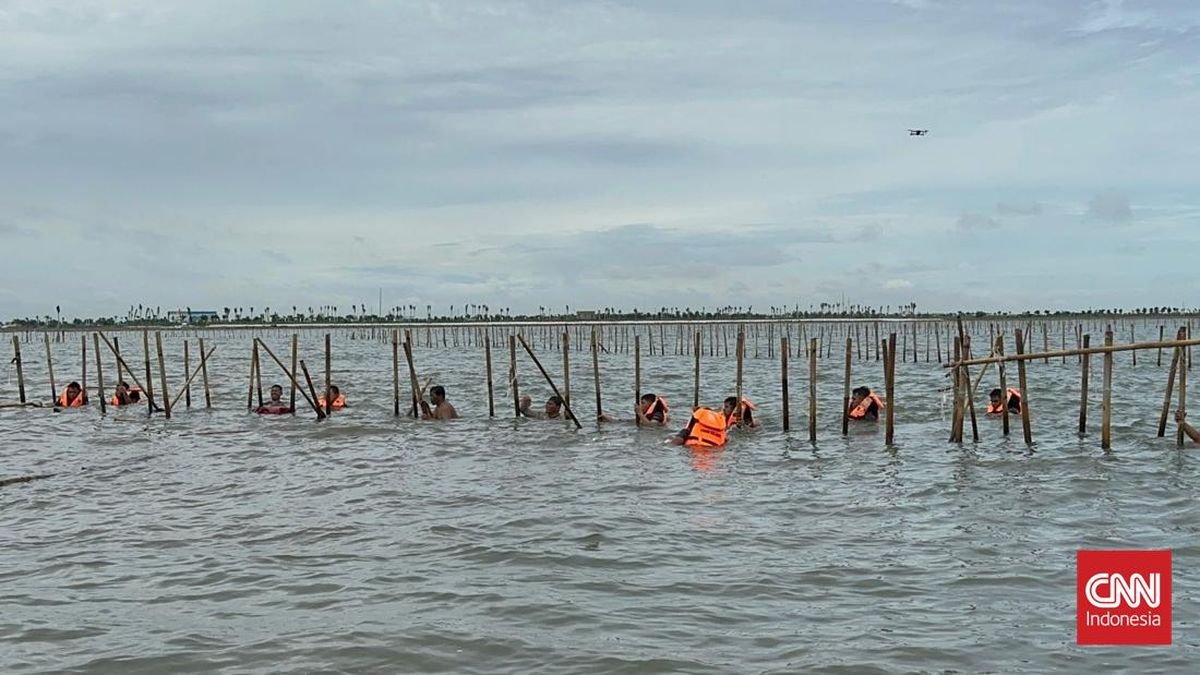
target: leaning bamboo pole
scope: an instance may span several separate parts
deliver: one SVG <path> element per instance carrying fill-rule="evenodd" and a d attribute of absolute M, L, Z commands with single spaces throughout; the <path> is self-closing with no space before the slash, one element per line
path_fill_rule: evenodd
<path fill-rule="evenodd" d="M 1047 354 L 1035 353 L 1022 353 L 1006 356 L 1002 358 L 997 356 L 965 359 L 942 365 L 946 368 L 961 366 L 981 365 L 989 363 L 1026 361 L 1043 358 L 1043 356 L 1055 357 L 1062 356 L 1080 356 L 1084 353 L 1084 349 L 1073 349 L 1053 352 Z M 1087 352 L 1091 354 L 1117 353 L 1126 351 L 1154 349 L 1160 347 L 1188 347 L 1200 345 L 1200 339 L 1185 339 L 1165 342 L 1149 342 L 1088 348 Z"/>
<path fill-rule="evenodd" d="M 105 396 L 105 387 L 103 375 L 101 353 L 99 347 L 99 339 L 97 335 L 93 333 L 93 349 L 95 357 L 97 376 L 98 397 L 102 415 L 106 413 L 107 402 Z"/>
<path fill-rule="evenodd" d="M 1022 424 L 1025 443 L 1030 446 L 1032 442 L 1030 412 L 1030 405 L 1026 375 L 1026 358 L 1018 358 L 1018 372 L 1021 401 Z M 1024 348 L 1025 342 L 1022 330 L 1018 327 L 1015 331 L 1017 357 L 1025 356 Z"/>
<path fill-rule="evenodd" d="M 1181 349 L 1177 348 L 1173 350 L 1173 357 L 1169 372 L 1164 402 L 1161 411 L 1158 428 L 1157 437 L 1164 438 L 1169 415 L 1169 411 L 1181 356 Z M 1185 329 L 1181 327 L 1177 334 L 1181 339 L 1185 334 Z"/>
<path fill-rule="evenodd" d="M 1112 403 L 1111 399 L 1112 389 L 1113 361 L 1112 352 L 1105 352 L 1104 357 L 1104 372 L 1102 413 L 1101 448 L 1108 451 L 1111 447 L 1111 429 Z M 1106 330 L 1104 340 L 1105 347 L 1113 345 L 1113 334 L 1112 330 Z"/>

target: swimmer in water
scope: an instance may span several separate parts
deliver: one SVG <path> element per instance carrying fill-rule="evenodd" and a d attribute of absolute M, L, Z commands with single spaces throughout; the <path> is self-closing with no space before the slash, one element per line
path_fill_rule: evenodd
<path fill-rule="evenodd" d="M 430 388 L 430 399 L 433 405 L 421 399 L 420 403 L 422 410 L 422 418 L 427 420 L 434 419 L 442 420 L 457 419 L 459 416 L 453 405 L 447 400 L 445 389 L 442 385 L 436 385 Z"/>
<path fill-rule="evenodd" d="M 110 402 L 114 406 L 123 406 L 135 404 L 141 401 L 141 389 L 131 388 L 129 384 L 123 381 L 119 381 Z"/>
<path fill-rule="evenodd" d="M 666 400 L 653 393 L 649 393 L 641 396 L 638 404 L 635 408 L 635 420 L 641 426 L 665 426 L 669 419 L 669 407 Z M 598 422 L 610 422 L 621 421 L 602 414 L 598 416 Z"/>
<path fill-rule="evenodd" d="M 258 408 L 256 412 L 261 415 L 273 415 L 284 414 L 290 412 L 290 405 L 282 400 L 283 388 L 277 384 L 270 387 L 270 400 Z"/>
<path fill-rule="evenodd" d="M 56 402 L 56 407 L 60 408 L 75 407 L 82 407 L 88 403 L 86 392 L 83 391 L 79 383 L 72 381 L 67 386 Z"/>
<path fill-rule="evenodd" d="M 859 386 L 853 390 L 848 415 L 852 420 L 877 422 L 884 409 L 884 402 L 868 388 Z"/>
<path fill-rule="evenodd" d="M 1000 388 L 995 388 L 989 394 L 989 404 L 986 410 L 987 415 L 998 415 L 1003 414 L 1002 392 Z M 1021 414 L 1021 399 L 1019 391 L 1009 387 L 1007 406 L 1011 414 Z"/>
<path fill-rule="evenodd" d="M 534 419 L 561 419 L 563 405 L 562 400 L 559 396 L 555 395 L 550 396 L 547 400 L 544 407 L 544 411 L 537 411 L 532 409 L 532 399 L 527 395 L 523 395 L 520 400 L 521 406 L 521 412 L 523 416 Z"/>
<path fill-rule="evenodd" d="M 335 385 L 329 385 L 329 394 L 333 401 L 333 409 L 338 410 L 347 407 L 345 397 L 340 391 L 339 387 Z M 317 400 L 317 404 L 320 409 L 324 411 L 326 407 L 325 395 L 320 395 Z"/>
<path fill-rule="evenodd" d="M 754 416 L 755 405 L 749 399 L 743 398 L 741 406 L 738 406 L 738 400 L 736 396 L 730 396 L 725 399 L 723 405 L 723 410 L 726 420 L 727 428 L 739 427 L 742 428 L 756 428 L 760 425 Z"/>

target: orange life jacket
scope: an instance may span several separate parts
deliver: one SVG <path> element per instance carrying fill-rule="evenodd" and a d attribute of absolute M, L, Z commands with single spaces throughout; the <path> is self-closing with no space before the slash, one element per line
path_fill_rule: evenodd
<path fill-rule="evenodd" d="M 726 439 L 726 428 L 723 414 L 708 408 L 699 408 L 693 411 L 691 429 L 683 445 L 695 449 L 704 449 L 724 446 Z"/>
<path fill-rule="evenodd" d="M 339 393 L 333 402 L 333 409 L 341 409 L 345 407 L 345 398 L 344 394 Z M 317 401 L 318 406 L 323 410 L 326 408 L 326 400 L 324 395 L 321 395 Z"/>
<path fill-rule="evenodd" d="M 83 407 L 85 394 L 82 390 L 80 392 L 74 399 L 68 402 L 67 397 L 67 392 L 65 389 L 60 395 L 58 401 L 58 407 Z"/>
<path fill-rule="evenodd" d="M 1009 387 L 1007 390 L 1007 400 L 1002 400 L 999 405 L 994 405 L 989 401 L 987 409 L 987 414 L 1002 414 L 1005 406 L 1009 401 L 1014 399 L 1019 402 L 1021 401 L 1020 390 L 1015 388 Z M 1018 405 L 1018 411 L 1020 409 Z"/>
<path fill-rule="evenodd" d="M 875 403 L 877 407 L 877 415 L 883 412 L 885 405 L 883 400 L 873 392 L 866 397 L 856 406 L 851 409 L 847 415 L 852 419 L 862 419 L 866 418 L 872 403 Z"/>
<path fill-rule="evenodd" d="M 736 407 L 727 419 L 727 428 L 731 428 L 737 425 L 741 422 L 741 408 L 747 409 L 751 411 L 756 409 L 755 405 L 747 398 L 742 398 L 742 405 L 740 409 Z"/>
<path fill-rule="evenodd" d="M 669 416 L 669 407 L 667 401 L 660 396 L 656 396 L 654 401 L 645 409 L 642 415 L 653 422 L 653 416 L 657 411 L 661 411 L 662 415 L 662 423 L 667 423 Z"/>

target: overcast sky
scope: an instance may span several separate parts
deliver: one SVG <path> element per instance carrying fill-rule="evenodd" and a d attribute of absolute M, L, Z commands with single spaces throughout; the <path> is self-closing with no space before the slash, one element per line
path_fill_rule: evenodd
<path fill-rule="evenodd" d="M 399 0 L 0 0 L 0 318 L 50 313 L 60 303 L 65 315 L 123 314 L 131 303 L 199 308 L 376 304 L 382 287 L 385 306 L 478 303 L 518 310 L 556 308 L 817 304 L 840 299 L 875 305 L 917 302 L 920 309 L 1013 309 L 1198 304 L 1200 279 L 1200 3 L 1187 0 L 1076 2 L 977 0 L 673 0 L 414 2 Z"/>

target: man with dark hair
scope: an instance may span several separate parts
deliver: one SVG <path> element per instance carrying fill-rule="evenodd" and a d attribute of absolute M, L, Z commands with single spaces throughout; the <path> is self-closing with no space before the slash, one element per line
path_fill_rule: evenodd
<path fill-rule="evenodd" d="M 653 393 L 648 393 L 641 396 L 638 404 L 635 408 L 635 417 L 638 424 L 642 426 L 665 426 L 669 418 L 669 407 L 665 399 Z M 612 422 L 621 421 L 604 415 L 598 415 L 598 422 Z"/>
<path fill-rule="evenodd" d="M 256 412 L 261 415 L 281 415 L 291 412 L 290 405 L 282 400 L 283 389 L 281 385 L 275 384 L 270 389 L 270 399 L 258 408 Z"/>
<path fill-rule="evenodd" d="M 1004 413 L 1003 393 L 1001 389 L 995 388 L 989 394 L 989 404 L 986 410 L 987 415 L 999 415 Z M 1021 399 L 1019 390 L 1012 388 L 1008 388 L 1008 395 L 1007 406 L 1010 414 L 1021 414 Z"/>
<path fill-rule="evenodd" d="M 727 428 L 757 428 L 760 424 L 754 417 L 755 405 L 747 398 L 743 398 L 739 407 L 737 396 L 728 396 L 723 403 L 723 412 L 726 418 Z"/>
<path fill-rule="evenodd" d="M 64 408 L 71 407 L 82 407 L 88 403 L 87 396 L 78 382 L 72 381 L 66 387 L 56 402 L 56 407 Z"/>
<path fill-rule="evenodd" d="M 422 410 L 422 419 L 436 419 L 441 420 L 456 419 L 459 417 L 456 410 L 446 397 L 445 388 L 440 385 L 436 385 L 430 388 L 430 399 L 432 402 L 432 407 L 423 398 L 420 402 Z"/>
<path fill-rule="evenodd" d="M 563 400 L 557 395 L 553 395 L 548 398 L 544 408 L 544 412 L 532 410 L 532 399 L 527 395 L 521 397 L 520 406 L 522 415 L 529 418 L 540 419 L 562 419 Z"/>
<path fill-rule="evenodd" d="M 884 402 L 867 387 L 860 386 L 853 390 L 848 415 L 850 419 L 862 421 L 878 421 L 880 415 L 884 409 Z"/>

